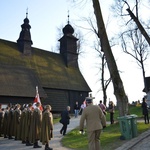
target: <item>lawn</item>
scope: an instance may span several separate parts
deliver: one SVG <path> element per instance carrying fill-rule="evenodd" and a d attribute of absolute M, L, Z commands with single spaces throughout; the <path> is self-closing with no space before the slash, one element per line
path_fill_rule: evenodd
<path fill-rule="evenodd" d="M 105 150 L 113 150 L 118 147 L 122 145 L 124 143 L 128 141 L 129 140 L 120 140 L 121 133 L 120 132 L 120 127 L 117 119 L 118 117 L 118 112 L 116 109 L 115 114 L 115 121 L 116 123 L 112 125 L 107 125 L 107 126 L 103 131 L 100 137 L 102 149 Z M 77 150 L 87 150 L 88 148 L 87 138 L 87 134 L 86 131 L 84 135 L 83 135 L 79 133 L 79 129 L 77 128 L 76 128 L 66 135 L 62 140 L 62 144 L 66 147 L 71 148 Z M 139 106 L 133 106 L 129 107 L 130 114 L 135 114 L 138 116 L 138 120 L 140 119 L 140 121 L 142 116 L 141 113 L 141 107 Z M 137 127 L 138 135 L 147 130 L 150 129 L 150 125 L 149 124 L 145 124 L 142 122 L 138 122 L 137 125 Z M 108 113 L 106 117 L 108 121 L 109 119 L 109 115 Z"/>

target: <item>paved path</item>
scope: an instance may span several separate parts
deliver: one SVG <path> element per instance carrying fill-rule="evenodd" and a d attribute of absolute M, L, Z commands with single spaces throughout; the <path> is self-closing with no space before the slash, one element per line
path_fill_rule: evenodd
<path fill-rule="evenodd" d="M 25 144 L 22 144 L 21 141 L 16 141 L 13 139 L 10 140 L 6 138 L 0 137 L 0 150 L 29 150 L 34 148 L 31 146 L 25 146 Z M 60 142 L 63 136 L 61 135 L 60 134 L 60 130 L 62 126 L 62 124 L 58 123 L 54 125 L 54 137 L 50 142 L 50 147 L 54 148 L 52 149 L 55 150 L 72 150 L 67 148 L 66 148 L 61 145 L 61 142 Z M 80 116 L 77 118 L 71 118 L 70 123 L 68 127 L 67 132 L 68 132 L 75 128 L 79 125 Z M 38 148 L 38 150 L 44 150 L 45 146 L 43 144 L 42 148 Z M 40 141 L 39 144 L 40 145 L 41 145 Z"/>
<path fill-rule="evenodd" d="M 120 147 L 115 150 L 150 150 L 150 130 L 149 130 L 147 131 L 146 131 L 139 135 L 139 136 L 132 139 L 124 144 Z"/>

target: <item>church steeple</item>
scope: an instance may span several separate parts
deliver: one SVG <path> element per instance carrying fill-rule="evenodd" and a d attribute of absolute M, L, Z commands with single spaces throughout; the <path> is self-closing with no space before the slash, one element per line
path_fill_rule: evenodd
<path fill-rule="evenodd" d="M 25 17 L 24 22 L 21 26 L 22 30 L 20 33 L 19 39 L 17 41 L 19 49 L 23 54 L 27 55 L 31 55 L 31 48 L 32 50 L 31 45 L 33 44 L 31 39 L 31 35 L 30 32 L 31 26 L 29 25 L 28 12 L 26 12 L 26 19 Z"/>
<path fill-rule="evenodd" d="M 73 35 L 74 31 L 73 27 L 70 25 L 69 20 L 69 14 L 68 16 L 68 23 L 63 29 L 63 34 L 64 34 L 62 38 L 58 41 L 60 41 L 60 55 L 61 53 L 63 57 L 66 64 L 66 66 L 78 67 L 78 61 L 77 63 L 78 58 L 77 47 L 77 41 L 78 39 Z"/>

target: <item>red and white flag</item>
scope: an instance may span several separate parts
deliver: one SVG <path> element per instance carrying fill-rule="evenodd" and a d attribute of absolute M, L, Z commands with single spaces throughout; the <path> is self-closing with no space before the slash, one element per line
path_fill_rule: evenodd
<path fill-rule="evenodd" d="M 36 94 L 33 105 L 33 108 L 36 108 L 36 104 L 38 101 L 41 105 L 40 97 L 38 91 L 38 86 L 36 86 Z M 40 105 L 40 110 L 43 111 L 43 107 L 41 106 Z"/>

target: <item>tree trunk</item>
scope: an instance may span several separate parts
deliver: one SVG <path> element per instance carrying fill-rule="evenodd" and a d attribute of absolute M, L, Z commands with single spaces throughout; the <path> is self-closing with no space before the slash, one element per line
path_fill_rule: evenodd
<path fill-rule="evenodd" d="M 147 33 L 141 24 L 138 19 L 132 12 L 129 8 L 127 10 L 130 16 L 135 22 L 138 28 L 141 32 L 142 35 L 144 36 L 150 46 L 150 39 Z"/>
<path fill-rule="evenodd" d="M 103 53 L 102 58 L 102 63 L 101 76 L 101 81 L 103 94 L 103 102 L 106 107 L 107 96 L 106 91 L 107 87 L 105 87 L 105 83 L 103 82 L 105 81 L 104 77 L 104 73 L 105 61 L 105 56 Z"/>
<path fill-rule="evenodd" d="M 123 84 L 119 74 L 115 60 L 113 55 L 112 52 L 108 39 L 104 24 L 102 15 L 100 5 L 99 0 L 91 0 L 93 1 L 93 5 L 94 11 L 96 17 L 98 30 L 99 32 L 99 36 L 101 43 L 102 49 L 106 57 L 106 59 L 108 67 L 112 80 L 114 89 L 114 93 L 116 97 L 117 101 L 117 103 L 119 111 L 119 115 L 122 116 L 126 115 L 128 112 L 128 98 L 125 93 Z"/>

